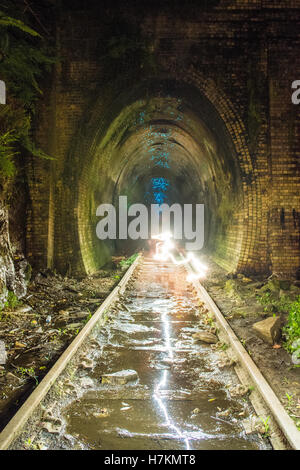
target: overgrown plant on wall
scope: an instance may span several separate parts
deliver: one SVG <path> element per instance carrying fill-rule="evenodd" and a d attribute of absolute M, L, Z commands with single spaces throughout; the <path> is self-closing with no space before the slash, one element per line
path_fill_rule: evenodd
<path fill-rule="evenodd" d="M 5 82 L 7 91 L 7 104 L 0 106 L 0 176 L 2 185 L 8 179 L 14 176 L 16 169 L 15 160 L 18 155 L 27 152 L 39 157 L 49 158 L 42 150 L 36 147 L 32 138 L 32 124 L 36 103 L 42 92 L 37 82 L 45 72 L 49 72 L 54 60 L 50 53 L 47 43 L 38 32 L 28 26 L 20 19 L 22 12 L 17 10 L 13 2 L 1 3 L 0 14 L 0 78 Z M 10 16 L 13 10 L 15 16 Z"/>

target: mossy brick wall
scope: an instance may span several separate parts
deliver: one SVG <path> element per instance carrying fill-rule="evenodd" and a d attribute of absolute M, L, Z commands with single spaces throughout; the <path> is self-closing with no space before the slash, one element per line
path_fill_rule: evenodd
<path fill-rule="evenodd" d="M 224 124 L 232 145 L 232 154 L 239 169 L 235 176 L 241 191 L 230 198 L 230 188 L 225 188 L 224 179 L 230 181 L 230 167 L 225 170 L 229 175 L 221 175 L 217 161 L 213 170 L 215 178 L 209 181 L 209 191 L 216 193 L 221 201 L 218 217 L 224 225 L 230 209 L 234 208 L 234 216 L 226 228 L 225 234 L 215 226 L 213 254 L 218 262 L 229 270 L 236 269 L 245 272 L 280 272 L 286 275 L 295 275 L 299 267 L 299 110 L 291 102 L 291 82 L 299 77 L 299 44 L 300 2 L 294 1 L 277 2 L 267 1 L 224 1 L 219 2 L 212 11 L 186 7 L 182 10 L 170 7 L 141 11 L 127 6 L 118 10 L 115 19 L 141 26 L 142 35 L 152 41 L 156 59 L 163 74 L 196 89 L 209 101 Z M 56 21 L 58 54 L 61 58 L 47 89 L 39 113 L 37 136 L 42 146 L 55 157 L 55 162 L 32 160 L 28 166 L 31 202 L 27 226 L 27 254 L 35 266 L 42 267 L 47 264 L 63 272 L 72 271 L 79 274 L 87 270 L 91 272 L 106 259 L 108 250 L 90 238 L 88 227 L 90 221 L 81 216 L 82 210 L 92 213 L 91 200 L 87 196 L 91 189 L 95 192 L 95 177 L 103 186 L 102 193 L 110 194 L 114 185 L 108 162 L 106 167 L 97 165 L 103 156 L 92 148 L 102 131 L 105 135 L 106 123 L 114 113 L 113 105 L 115 97 L 127 90 L 129 96 L 135 79 L 130 76 L 131 63 L 128 64 L 128 74 L 117 76 L 108 78 L 106 61 L 99 52 L 99 43 L 107 41 L 107 19 L 100 7 L 91 5 L 90 9 L 68 8 L 59 12 Z M 150 80 L 159 75 L 159 71 L 148 73 L 146 69 L 140 80 Z M 78 155 L 79 142 L 82 155 Z"/>

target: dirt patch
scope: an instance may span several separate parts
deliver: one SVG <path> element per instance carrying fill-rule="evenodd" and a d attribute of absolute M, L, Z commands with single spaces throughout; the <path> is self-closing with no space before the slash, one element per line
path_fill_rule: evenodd
<path fill-rule="evenodd" d="M 5 347 L 7 359 L 5 364 L 0 365 L 0 431 L 4 427 L 34 388 L 39 382 L 117 284 L 128 267 L 125 263 L 122 268 L 119 263 L 124 257 L 117 257 L 110 265 L 91 276 L 78 280 L 60 276 L 48 270 L 38 273 L 28 287 L 27 296 L 13 308 L 0 311 L 0 340 Z"/>
<path fill-rule="evenodd" d="M 300 430 L 300 368 L 293 363 L 291 355 L 284 348 L 284 334 L 278 344 L 271 346 L 258 337 L 252 327 L 253 324 L 275 314 L 280 317 L 282 325 L 286 324 L 287 314 L 275 308 L 273 312 L 260 301 L 272 290 L 272 295 L 282 298 L 295 299 L 300 295 L 299 282 L 285 281 L 280 287 L 277 280 L 264 279 L 256 277 L 250 278 L 241 274 L 237 275 L 228 274 L 213 262 L 209 261 L 209 273 L 206 279 L 202 282 L 205 287 L 260 370 L 282 403 L 289 414 L 294 420 Z"/>

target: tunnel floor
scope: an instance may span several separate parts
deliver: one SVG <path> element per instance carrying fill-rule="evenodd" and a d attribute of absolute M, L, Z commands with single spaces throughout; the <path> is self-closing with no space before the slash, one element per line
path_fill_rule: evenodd
<path fill-rule="evenodd" d="M 41 440 L 48 449 L 101 449 L 105 450 L 148 449 L 270 449 L 269 442 L 258 434 L 246 435 L 241 422 L 254 413 L 247 396 L 234 396 L 228 391 L 240 383 L 232 368 L 221 370 L 218 366 L 221 352 L 216 345 L 195 342 L 192 335 L 201 329 L 208 328 L 198 316 L 197 300 L 190 285 L 185 281 L 186 273 L 184 269 L 170 264 L 155 263 L 146 258 L 139 269 L 136 277 L 123 298 L 110 310 L 106 324 L 93 339 L 92 347 L 83 360 L 94 365 L 76 369 L 74 381 L 78 393 L 77 399 L 55 405 L 55 417 L 62 421 L 63 426 L 58 435 L 42 430 L 36 438 Z M 108 375 L 125 370 L 137 372 L 137 378 L 121 385 L 116 378 Z M 46 408 L 51 411 L 51 402 Z"/>

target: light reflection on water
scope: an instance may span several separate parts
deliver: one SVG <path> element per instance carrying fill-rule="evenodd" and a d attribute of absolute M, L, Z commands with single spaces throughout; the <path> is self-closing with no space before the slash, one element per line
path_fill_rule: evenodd
<path fill-rule="evenodd" d="M 173 429 L 180 439 L 184 440 L 187 450 L 191 449 L 190 445 L 189 440 L 184 434 L 172 421 L 169 416 L 167 407 L 162 398 L 160 394 L 160 390 L 167 385 L 169 370 L 163 370 L 161 379 L 159 383 L 155 387 L 153 396 L 162 412 L 164 416 L 166 421 L 166 425 Z M 165 311 L 160 318 L 162 318 L 165 346 L 165 350 L 169 359 L 172 360 L 174 356 L 173 347 L 172 349 L 170 334 L 170 324 L 168 315 Z"/>

